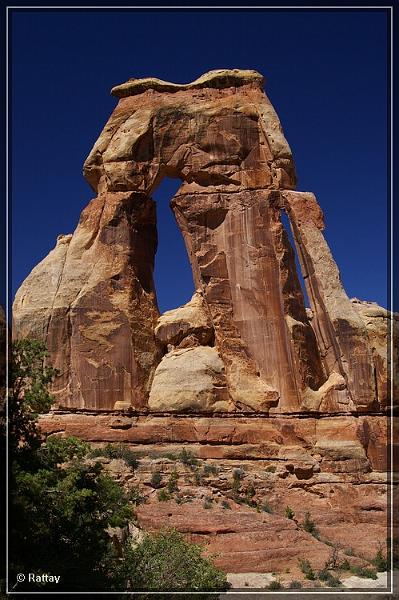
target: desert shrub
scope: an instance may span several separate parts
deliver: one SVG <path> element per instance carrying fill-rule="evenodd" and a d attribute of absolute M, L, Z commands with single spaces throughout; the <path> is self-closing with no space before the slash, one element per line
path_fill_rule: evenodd
<path fill-rule="evenodd" d="M 233 470 L 233 480 L 231 486 L 232 491 L 235 497 L 236 496 L 237 497 L 240 492 L 241 488 L 241 482 L 245 475 L 245 472 L 243 468 L 238 468 Z M 238 498 L 236 498 L 237 503 L 238 502 Z"/>
<path fill-rule="evenodd" d="M 186 448 L 183 448 L 178 456 L 178 460 L 183 463 L 183 464 L 192 468 L 198 465 L 199 461 L 193 454 L 190 450 L 186 450 Z"/>
<path fill-rule="evenodd" d="M 343 583 L 338 579 L 340 578 L 335 577 L 326 567 L 318 572 L 318 578 L 319 580 L 324 582 L 330 587 L 337 587 L 341 585 Z"/>
<path fill-rule="evenodd" d="M 340 562 L 339 567 L 338 565 L 339 570 L 345 571 L 349 571 L 350 569 L 350 564 L 348 560 L 346 559 L 344 559 L 344 560 Z"/>
<path fill-rule="evenodd" d="M 205 464 L 203 468 L 203 475 L 206 476 L 210 475 L 211 474 L 215 474 L 215 476 L 218 472 L 218 469 L 216 465 L 210 464 Z"/>
<path fill-rule="evenodd" d="M 203 481 L 202 480 L 202 476 L 201 474 L 197 469 L 194 473 L 194 481 L 196 485 L 202 485 Z"/>
<path fill-rule="evenodd" d="M 177 454 L 170 452 L 166 452 L 168 453 L 163 454 L 164 457 L 172 461 L 176 461 L 179 460 L 179 456 Z M 155 458 L 159 456 L 157 455 L 153 456 L 155 457 Z"/>
<path fill-rule="evenodd" d="M 202 556 L 202 547 L 187 542 L 179 532 L 172 530 L 153 534 L 147 534 L 139 545 L 127 545 L 124 554 L 124 559 L 120 565 L 120 577 L 124 583 L 123 588 L 133 592 L 136 590 L 164 592 L 173 591 L 187 592 L 204 591 L 225 591 L 228 587 L 225 574 L 214 566 L 210 559 Z"/>
<path fill-rule="evenodd" d="M 104 447 L 98 448 L 93 449 L 90 453 L 90 457 L 104 457 L 112 459 L 122 459 L 128 466 L 134 470 L 137 468 L 139 463 L 136 455 L 127 445 L 122 443 L 118 444 L 108 443 Z"/>
<path fill-rule="evenodd" d="M 350 547 L 344 550 L 344 554 L 346 554 L 348 556 L 353 556 L 354 554 L 353 548 Z"/>
<path fill-rule="evenodd" d="M 282 589 L 283 586 L 282 585 L 280 581 L 276 580 L 274 580 L 269 584 L 267 589 L 271 591 L 276 591 Z"/>
<path fill-rule="evenodd" d="M 228 501 L 224 500 L 221 503 L 222 508 L 225 509 L 230 509 L 231 511 L 231 507 Z"/>
<path fill-rule="evenodd" d="M 315 581 L 316 577 L 315 573 L 310 563 L 307 559 L 299 559 L 299 564 L 300 568 L 306 579 Z"/>
<path fill-rule="evenodd" d="M 273 473 L 276 472 L 276 466 L 274 465 L 268 465 L 265 470 L 265 472 L 269 473 Z"/>
<path fill-rule="evenodd" d="M 245 472 L 244 469 L 240 468 L 237 468 L 233 470 L 233 480 L 237 481 L 241 481 L 244 477 L 245 476 Z"/>
<path fill-rule="evenodd" d="M 162 482 L 162 475 L 159 471 L 155 471 L 152 475 L 150 483 L 151 486 L 156 489 L 159 488 Z"/>
<path fill-rule="evenodd" d="M 203 508 L 205 509 L 209 509 L 213 508 L 213 498 L 209 497 L 207 497 L 204 499 Z"/>
<path fill-rule="evenodd" d="M 161 502 L 167 501 L 171 499 L 171 497 L 169 493 L 164 489 L 162 489 L 158 491 L 157 496 L 158 500 Z"/>
<path fill-rule="evenodd" d="M 141 495 L 139 490 L 135 487 L 133 487 L 127 492 L 127 496 L 130 502 L 131 502 L 136 505 L 142 504 L 145 503 L 146 499 L 145 497 Z"/>
<path fill-rule="evenodd" d="M 304 520 L 302 524 L 302 528 L 307 532 L 309 533 L 315 537 L 319 537 L 319 533 L 315 523 L 312 519 L 310 513 L 306 511 L 304 518 Z"/>
<path fill-rule="evenodd" d="M 326 581 L 328 577 L 329 573 L 327 569 L 325 568 L 321 570 L 320 570 L 317 575 L 320 580 L 322 581 Z"/>
<path fill-rule="evenodd" d="M 374 580 L 377 579 L 377 573 L 375 569 L 371 569 L 367 567 L 363 567 L 352 565 L 350 568 L 351 573 L 360 577 L 365 578 L 369 578 Z"/>
<path fill-rule="evenodd" d="M 232 491 L 235 496 L 239 494 L 241 488 L 241 484 L 240 479 L 233 479 L 231 486 Z"/>
<path fill-rule="evenodd" d="M 293 519 L 295 515 L 295 512 L 288 506 L 286 506 L 285 509 L 285 517 L 289 519 Z"/>
<path fill-rule="evenodd" d="M 169 479 L 167 483 L 167 491 L 171 494 L 174 492 L 178 491 L 178 483 L 177 485 L 178 479 L 178 474 L 176 470 L 174 470 L 171 474 Z"/>
<path fill-rule="evenodd" d="M 371 561 L 374 566 L 378 572 L 384 572 L 388 570 L 389 570 L 389 566 L 388 557 L 384 557 L 381 547 L 379 547 L 373 560 Z"/>
<path fill-rule="evenodd" d="M 339 578 L 335 576 L 330 573 L 330 576 L 326 582 L 329 587 L 338 587 L 342 586 L 342 582 Z"/>
<path fill-rule="evenodd" d="M 338 569 L 340 565 L 339 558 L 339 548 L 337 544 L 332 544 L 330 551 L 329 557 L 325 564 L 325 568 L 328 569 Z"/>
<path fill-rule="evenodd" d="M 302 587 L 303 587 L 301 582 L 296 580 L 292 580 L 289 585 L 288 588 L 291 589 L 302 589 Z"/>
<path fill-rule="evenodd" d="M 252 498 L 256 495 L 256 492 L 254 486 L 251 484 L 250 484 L 247 489 L 246 493 L 247 497 Z"/>
<path fill-rule="evenodd" d="M 273 514 L 273 510 L 269 503 L 265 500 L 260 507 L 263 512 L 266 512 L 270 514 Z"/>
<path fill-rule="evenodd" d="M 83 441 L 72 436 L 65 438 L 53 435 L 47 438 L 44 444 L 39 448 L 38 453 L 42 464 L 51 468 L 69 461 L 82 459 L 84 457 L 90 452 L 90 445 Z"/>

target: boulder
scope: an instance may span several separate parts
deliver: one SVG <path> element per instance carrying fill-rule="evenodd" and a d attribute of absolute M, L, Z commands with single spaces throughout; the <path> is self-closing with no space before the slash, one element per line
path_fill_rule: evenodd
<path fill-rule="evenodd" d="M 148 406 L 151 411 L 198 412 L 223 411 L 228 409 L 228 398 L 223 363 L 218 354 L 217 349 L 205 346 L 176 350 L 166 354 L 156 369 L 150 392 Z"/>
<path fill-rule="evenodd" d="M 200 291 L 196 291 L 190 301 L 184 305 L 176 309 L 167 311 L 160 316 L 155 327 L 154 333 L 159 342 L 165 345 L 170 345 L 177 346 L 184 340 L 190 336 L 190 344 L 194 345 L 196 339 L 199 345 L 211 345 L 214 338 L 214 331 L 211 323 L 210 316 L 206 311 L 206 307 L 202 295 Z"/>

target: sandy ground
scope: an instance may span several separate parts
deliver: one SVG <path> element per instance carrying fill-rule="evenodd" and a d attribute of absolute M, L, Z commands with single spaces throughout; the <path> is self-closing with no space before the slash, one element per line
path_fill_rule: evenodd
<path fill-rule="evenodd" d="M 271 582 L 278 578 L 271 573 L 250 573 L 227 574 L 227 579 L 231 586 L 231 591 L 237 590 L 241 590 L 242 592 L 254 590 L 258 591 L 267 588 Z M 385 590 L 390 583 L 390 578 L 386 572 L 377 574 L 377 579 L 362 578 L 357 576 L 351 576 L 342 578 L 342 588 L 348 589 Z M 285 585 L 281 592 L 289 591 Z M 337 598 L 341 595 L 337 589 Z M 257 596 L 251 595 L 252 600 Z M 300 594 L 300 589 L 295 593 Z M 224 597 L 226 598 L 230 595 L 228 594 Z M 328 588 L 332 590 L 336 588 Z M 304 590 L 305 593 L 305 585 Z"/>

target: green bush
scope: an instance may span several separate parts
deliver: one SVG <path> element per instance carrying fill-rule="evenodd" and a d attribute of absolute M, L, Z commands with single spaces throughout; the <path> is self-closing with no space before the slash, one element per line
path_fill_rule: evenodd
<path fill-rule="evenodd" d="M 206 476 L 212 474 L 216 475 L 218 472 L 216 465 L 210 464 L 206 464 L 203 468 L 203 475 Z"/>
<path fill-rule="evenodd" d="M 276 472 L 276 466 L 274 465 L 268 465 L 265 470 L 268 473 L 272 473 Z"/>
<path fill-rule="evenodd" d="M 377 579 L 377 574 L 376 570 L 365 567 L 361 567 L 353 565 L 350 568 L 351 573 L 360 577 L 365 578 L 369 578 L 374 580 Z"/>
<path fill-rule="evenodd" d="M 273 514 L 273 510 L 269 503 L 265 500 L 262 504 L 261 506 L 261 510 L 270 514 Z"/>
<path fill-rule="evenodd" d="M 382 550 L 382 548 L 379 548 L 376 553 L 376 554 L 374 558 L 371 562 L 375 567 L 378 572 L 383 572 L 388 571 L 390 566 L 389 564 L 388 557 L 384 557 Z"/>
<path fill-rule="evenodd" d="M 230 509 L 231 511 L 231 507 L 228 501 L 224 500 L 221 503 L 222 508 L 225 509 Z"/>
<path fill-rule="evenodd" d="M 139 545 L 127 545 L 124 554 L 124 559 L 120 567 L 120 575 L 126 589 L 130 591 L 148 591 L 213 592 L 227 590 L 228 586 L 225 574 L 214 566 L 210 559 L 202 556 L 202 548 L 185 540 L 182 535 L 174 530 L 151 534 L 147 534 Z"/>
<path fill-rule="evenodd" d="M 288 588 L 291 589 L 302 589 L 302 587 L 303 587 L 301 582 L 296 580 L 292 580 L 289 585 Z"/>
<path fill-rule="evenodd" d="M 231 487 L 233 493 L 235 496 L 239 494 L 241 488 L 241 484 L 240 479 L 236 478 L 232 480 Z"/>
<path fill-rule="evenodd" d="M 276 591 L 282 589 L 283 587 L 280 581 L 276 580 L 274 580 L 269 584 L 267 589 L 271 591 Z"/>
<path fill-rule="evenodd" d="M 196 458 L 190 450 L 185 450 L 187 449 L 183 448 L 178 456 L 178 460 L 183 463 L 183 464 L 192 468 L 198 465 L 200 461 Z"/>
<path fill-rule="evenodd" d="M 90 445 L 83 441 L 77 438 L 72 436 L 65 438 L 53 435 L 46 439 L 45 443 L 43 443 L 38 451 L 38 455 L 43 465 L 49 468 L 52 468 L 67 462 L 81 459 L 87 455 L 90 449 Z"/>
<path fill-rule="evenodd" d="M 211 497 L 205 497 L 203 505 L 204 509 L 209 509 L 213 508 L 213 498 Z"/>
<path fill-rule="evenodd" d="M 54 399 L 47 388 L 59 373 L 56 369 L 45 365 L 48 355 L 45 345 L 40 341 L 32 339 L 22 339 L 12 341 L 9 356 L 9 374 L 7 403 L 8 407 L 8 449 L 10 460 L 17 458 L 20 464 L 26 459 L 28 463 L 32 463 L 33 456 L 31 451 L 38 449 L 43 440 L 42 435 L 37 425 L 37 416 L 49 410 Z"/>
<path fill-rule="evenodd" d="M 162 480 L 162 474 L 158 471 L 157 471 L 153 473 L 151 479 L 150 484 L 153 488 L 157 489 L 161 486 Z"/>
<path fill-rule="evenodd" d="M 252 498 L 256 495 L 256 492 L 254 486 L 251 484 L 250 484 L 247 489 L 246 493 L 247 497 Z"/>
<path fill-rule="evenodd" d="M 339 565 L 339 570 L 345 571 L 349 571 L 351 567 L 349 561 L 346 559 L 344 559 Z"/>
<path fill-rule="evenodd" d="M 134 470 L 137 468 L 139 463 L 137 459 L 136 455 L 127 445 L 122 443 L 118 444 L 109 443 L 102 447 L 93 449 L 90 453 L 90 457 L 103 457 L 113 459 L 122 459 L 128 466 Z"/>
<path fill-rule="evenodd" d="M 315 573 L 310 563 L 307 559 L 299 559 L 299 564 L 300 568 L 306 579 L 315 581 L 316 577 Z"/>
<path fill-rule="evenodd" d="M 49 572 L 60 574 L 64 591 L 76 591 L 109 589 L 112 584 L 112 572 L 113 550 L 111 540 L 107 532 L 107 527 L 126 527 L 133 516 L 128 498 L 119 485 L 103 473 L 102 464 L 91 465 L 75 461 L 66 468 L 55 467 L 29 472 L 18 469 L 15 473 L 15 487 L 12 491 L 10 513 L 11 534 L 10 549 L 10 577 L 13 582 L 17 572 L 40 572 L 45 564 Z M 25 583 L 29 587 L 19 586 L 19 590 L 39 591 L 35 585 Z M 46 585 L 46 591 L 52 589 L 50 585 Z"/>
<path fill-rule="evenodd" d="M 331 574 L 330 573 L 330 577 L 327 579 L 326 584 L 330 587 L 338 587 L 342 586 L 342 581 L 337 577 Z"/>
<path fill-rule="evenodd" d="M 337 587 L 343 584 L 342 583 L 342 582 L 329 571 L 325 568 L 318 572 L 318 578 L 319 580 L 324 582 L 330 587 Z"/>
<path fill-rule="evenodd" d="M 195 471 L 194 472 L 194 481 L 197 486 L 202 485 L 203 481 L 202 482 L 202 477 L 201 473 L 197 470 Z"/>
<path fill-rule="evenodd" d="M 179 490 L 178 485 L 178 474 L 176 470 L 174 470 L 171 474 L 167 484 L 167 489 L 169 493 L 170 494 L 171 494 Z"/>
<path fill-rule="evenodd" d="M 104 473 L 101 463 L 90 464 L 85 458 L 88 446 L 76 438 L 51 436 L 45 442 L 38 426 L 38 414 L 48 410 L 53 399 L 47 388 L 58 372 L 46 365 L 47 355 L 44 345 L 37 340 L 27 339 L 13 342 L 10 354 L 10 373 L 8 395 L 9 431 L 9 521 L 9 583 L 14 592 L 43 592 L 43 586 L 30 582 L 16 582 L 17 573 L 44 572 L 58 574 L 61 578 L 63 592 L 71 592 L 112 590 L 115 582 L 114 575 L 115 552 L 107 530 L 114 527 L 125 528 L 134 516 L 130 499 L 120 486 Z M 56 591 L 56 585 L 45 584 L 45 593 Z"/>
<path fill-rule="evenodd" d="M 169 501 L 171 498 L 170 494 L 164 489 L 162 489 L 158 491 L 157 496 L 159 502 L 162 502 Z"/>
<path fill-rule="evenodd" d="M 166 458 L 172 461 L 176 461 L 179 460 L 179 456 L 177 454 L 169 452 L 166 453 L 162 455 Z M 156 453 L 155 455 L 154 453 L 154 458 L 156 458 L 158 457 L 158 453 Z"/>
<path fill-rule="evenodd" d="M 304 521 L 303 522 L 302 527 L 305 531 L 309 533 L 315 537 L 319 537 L 319 533 L 315 523 L 312 519 L 310 513 L 306 512 L 304 517 Z"/>
<path fill-rule="evenodd" d="M 285 509 L 285 517 L 289 519 L 293 519 L 295 515 L 295 512 L 288 506 L 286 506 Z"/>
<path fill-rule="evenodd" d="M 242 504 L 245 504 L 251 508 L 254 508 L 258 510 L 259 513 L 258 507 L 259 508 L 257 503 L 253 498 L 248 496 L 249 495 L 245 495 L 245 497 L 240 499 Z"/>
<path fill-rule="evenodd" d="M 142 496 L 137 488 L 134 487 L 128 490 L 127 496 L 130 502 L 131 502 L 136 505 L 142 504 L 145 503 L 146 499 L 144 496 Z"/>

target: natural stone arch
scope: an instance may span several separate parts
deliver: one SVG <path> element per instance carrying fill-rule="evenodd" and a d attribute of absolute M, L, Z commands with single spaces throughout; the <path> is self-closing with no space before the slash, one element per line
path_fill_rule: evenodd
<path fill-rule="evenodd" d="M 295 173 L 291 153 L 275 111 L 263 91 L 263 76 L 253 71 L 212 71 L 189 85 L 170 84 L 156 79 L 132 80 L 112 90 L 120 100 L 84 165 L 84 175 L 98 195 L 83 212 L 74 235 L 61 238 L 56 248 L 30 275 L 43 280 L 47 295 L 30 289 L 29 277 L 18 292 L 15 305 L 15 320 L 17 335 L 32 334 L 47 340 L 54 364 L 62 371 L 55 390 L 60 406 L 93 409 L 146 408 L 155 371 L 162 358 L 163 348 L 154 333 L 158 320 L 153 274 L 156 245 L 156 218 L 152 192 L 163 176 L 177 177 L 184 181 L 171 203 L 190 257 L 195 284 L 213 329 L 215 349 L 222 366 L 215 389 L 223 389 L 222 402 L 213 409 L 262 411 L 343 410 L 369 407 L 375 399 L 371 354 L 365 327 L 340 285 L 339 274 L 322 234 L 322 215 L 313 195 L 290 191 L 295 187 Z M 280 218 L 280 210 L 286 210 L 292 224 L 314 312 L 314 331 L 308 321 L 291 247 Z"/>

